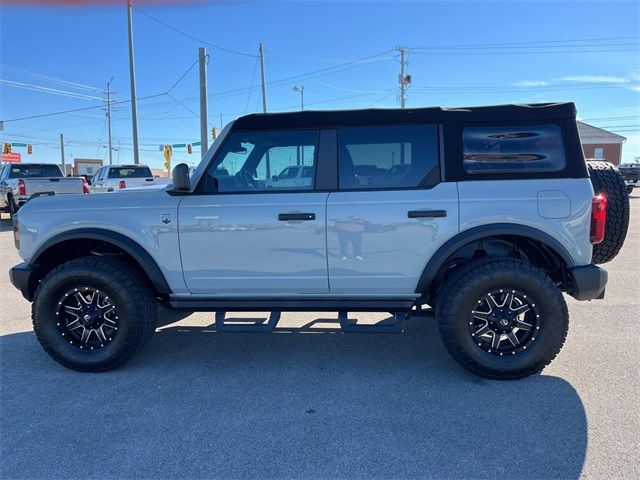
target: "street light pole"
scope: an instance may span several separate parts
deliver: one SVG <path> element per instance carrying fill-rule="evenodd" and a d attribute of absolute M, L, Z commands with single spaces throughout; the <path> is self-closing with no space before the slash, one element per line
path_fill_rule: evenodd
<path fill-rule="evenodd" d="M 207 93 L 207 65 L 206 67 L 207 60 L 206 49 L 200 46 L 199 51 L 199 72 L 200 94 L 200 113 L 201 155 L 203 158 L 208 149 L 208 116 Z"/>
<path fill-rule="evenodd" d="M 112 77 L 107 84 L 107 110 L 108 132 L 108 140 L 109 160 L 109 164 L 112 165 L 112 135 L 111 100 L 110 96 L 111 94 L 111 83 L 114 78 Z"/>
<path fill-rule="evenodd" d="M 296 146 L 297 161 L 297 165 L 304 165 L 304 146 Z M 302 84 L 299 86 L 294 86 L 293 89 L 294 92 L 299 92 L 301 95 L 301 111 L 305 110 L 304 109 L 304 87 Z"/>
<path fill-rule="evenodd" d="M 298 92 L 301 94 L 301 110 L 304 110 L 304 85 L 299 85 L 301 86 L 295 86 L 293 87 L 293 91 Z"/>
<path fill-rule="evenodd" d="M 135 79 L 134 56 L 133 43 L 132 20 L 132 0 L 127 0 L 128 27 L 129 53 L 130 80 L 131 90 L 132 125 L 133 135 L 133 144 L 134 164 L 139 164 L 138 126 L 137 111 L 136 83 Z"/>

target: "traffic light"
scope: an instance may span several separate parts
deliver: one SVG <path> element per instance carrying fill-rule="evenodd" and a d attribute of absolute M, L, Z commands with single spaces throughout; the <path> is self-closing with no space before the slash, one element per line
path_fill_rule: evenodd
<path fill-rule="evenodd" d="M 32 153 L 33 149 L 31 144 L 28 144 L 27 147 L 27 152 L 30 156 Z"/>
<path fill-rule="evenodd" d="M 164 148 L 164 153 L 163 153 L 165 160 L 165 168 L 170 171 L 171 165 L 172 148 L 171 145 L 165 145 Z"/>
<path fill-rule="evenodd" d="M 214 127 L 211 132 L 212 133 L 212 137 L 213 141 L 215 141 L 217 137 L 217 135 L 216 128 Z"/>
<path fill-rule="evenodd" d="M 187 144 L 187 150 L 188 154 L 192 154 L 192 146 L 191 144 Z"/>
<path fill-rule="evenodd" d="M 12 147 L 11 143 L 5 143 L 4 145 L 4 149 L 3 153 L 6 154 L 10 154 L 12 151 L 11 147 Z"/>

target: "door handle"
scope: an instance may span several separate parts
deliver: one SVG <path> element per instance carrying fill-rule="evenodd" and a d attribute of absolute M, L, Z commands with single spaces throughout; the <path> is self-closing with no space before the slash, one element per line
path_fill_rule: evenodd
<path fill-rule="evenodd" d="M 408 218 L 442 218 L 447 216 L 447 210 L 413 210 L 408 212 Z"/>
<path fill-rule="evenodd" d="M 278 221 L 307 221 L 316 219 L 315 213 L 282 213 L 278 215 Z"/>

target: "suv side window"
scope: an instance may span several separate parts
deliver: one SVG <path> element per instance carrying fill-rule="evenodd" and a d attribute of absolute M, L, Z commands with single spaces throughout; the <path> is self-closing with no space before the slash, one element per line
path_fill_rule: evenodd
<path fill-rule="evenodd" d="M 439 179 L 437 127 L 432 125 L 392 125 L 388 126 L 340 127 L 338 135 L 339 169 L 339 188 L 343 190 L 360 189 L 392 189 L 413 188 L 430 184 Z"/>
<path fill-rule="evenodd" d="M 482 174 L 556 172 L 564 169 L 566 164 L 562 133 L 559 126 L 550 124 L 545 125 L 497 126 L 482 126 L 464 127 L 463 134 L 464 170 L 470 174 Z"/>
<path fill-rule="evenodd" d="M 310 190 L 314 189 L 314 174 L 317 154 L 318 130 L 288 130 L 286 131 L 259 131 L 237 132 L 231 134 L 209 168 L 205 177 L 204 192 L 248 193 L 262 191 Z M 297 178 L 300 165 L 306 165 L 312 173 L 307 177 Z"/>

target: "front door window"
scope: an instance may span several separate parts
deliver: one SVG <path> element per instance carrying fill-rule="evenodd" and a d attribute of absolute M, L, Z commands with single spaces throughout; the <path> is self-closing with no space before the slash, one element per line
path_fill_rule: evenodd
<path fill-rule="evenodd" d="M 313 190 L 318 130 L 298 130 L 289 131 L 236 132 L 230 135 L 216 159 L 207 172 L 204 189 L 208 192 L 233 193 L 244 193 L 266 191 Z"/>

